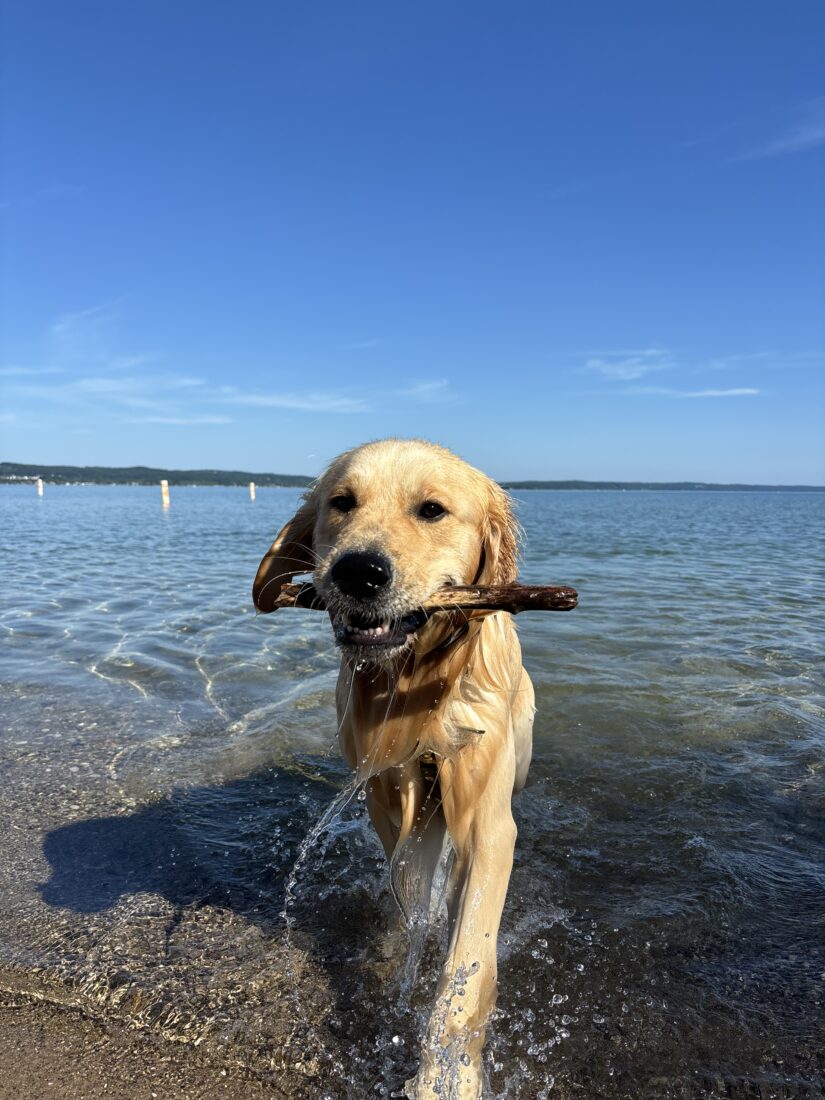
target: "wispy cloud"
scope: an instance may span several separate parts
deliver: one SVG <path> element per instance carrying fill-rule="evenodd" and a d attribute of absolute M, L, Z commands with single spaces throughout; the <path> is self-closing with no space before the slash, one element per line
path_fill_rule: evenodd
<path fill-rule="evenodd" d="M 763 146 L 742 155 L 739 160 L 751 160 L 809 151 L 825 144 L 825 97 L 818 97 L 808 101 L 796 109 L 797 117 L 784 132 Z"/>
<path fill-rule="evenodd" d="M 49 357 L 51 364 L 75 371 L 93 370 L 97 372 L 118 373 L 138 369 L 153 361 L 154 356 L 146 353 L 124 352 L 117 347 L 118 307 L 119 299 L 76 311 L 63 313 L 51 326 L 48 333 Z"/>
<path fill-rule="evenodd" d="M 663 347 L 583 352 L 578 353 L 587 359 L 581 370 L 597 373 L 614 388 L 626 394 L 663 396 L 677 398 L 703 398 L 755 396 L 763 392 L 750 384 L 755 371 L 780 371 L 789 368 L 820 368 L 825 362 L 825 354 L 821 352 L 789 352 L 765 351 L 733 352 L 701 357 L 688 357 Z M 676 384 L 668 387 L 632 385 L 655 372 L 669 372 L 668 380 Z M 744 384 L 722 388 L 714 385 L 723 371 Z"/>
<path fill-rule="evenodd" d="M 154 417 L 160 418 L 159 423 L 168 418 L 189 420 L 200 413 L 190 413 L 189 409 L 204 387 L 203 380 L 185 376 L 156 374 L 141 376 L 91 376 L 66 380 L 65 374 L 53 382 L 14 381 L 4 386 L 6 402 L 29 410 L 36 409 L 39 419 L 48 418 L 48 409 L 59 409 L 62 417 L 119 420 L 123 422 L 138 422 L 131 419 L 124 421 L 122 416 L 129 411 L 138 411 L 143 414 L 142 421 L 147 422 Z M 204 419 L 202 423 L 210 423 L 212 419 Z"/>
<path fill-rule="evenodd" d="M 50 367 L 27 367 L 23 366 L 9 365 L 10 366 L 0 367 L 0 377 L 25 377 L 46 375 L 50 375 L 58 373 L 63 373 L 63 368 L 54 366 Z"/>
<path fill-rule="evenodd" d="M 692 138 L 681 140 L 675 146 L 680 149 L 691 149 L 715 143 L 734 134 L 747 124 L 748 120 L 742 118 L 726 122 Z"/>
<path fill-rule="evenodd" d="M 398 395 L 405 398 L 425 403 L 442 403 L 452 400 L 448 379 L 438 379 L 436 380 L 418 382 L 407 388 L 397 391 Z"/>
<path fill-rule="evenodd" d="M 112 396 L 130 396 L 136 393 L 140 393 L 174 389 L 186 389 L 204 385 L 204 379 L 172 375 L 156 375 L 152 376 L 96 377 L 82 378 L 66 385 L 64 389 L 74 389 L 80 392 Z"/>
<path fill-rule="evenodd" d="M 203 426 L 233 423 L 233 409 L 277 409 L 314 414 L 355 414 L 368 412 L 374 408 L 374 400 L 350 391 L 287 389 L 277 392 L 251 391 L 239 386 L 217 386 L 200 377 L 182 372 L 156 370 L 145 374 L 140 368 L 150 357 L 123 353 L 116 347 L 116 303 L 105 303 L 61 314 L 47 332 L 51 363 L 47 366 L 28 367 L 10 364 L 0 369 L 0 379 L 10 411 L 34 413 L 42 424 L 59 414 L 62 423 L 111 422 L 140 425 Z M 384 399 L 393 396 L 387 390 Z"/>
<path fill-rule="evenodd" d="M 112 351 L 115 303 L 109 302 L 79 310 L 63 313 L 52 324 L 49 331 L 50 354 L 53 362 L 59 365 L 87 369 L 101 369 L 115 357 Z"/>
<path fill-rule="evenodd" d="M 766 368 L 776 370 L 782 370 L 790 368 L 801 369 L 813 368 L 820 369 L 825 365 L 825 352 L 799 352 L 785 353 L 770 351 L 728 354 L 719 355 L 704 362 L 701 367 L 716 371 L 731 371 L 746 365 L 750 368 Z"/>
<path fill-rule="evenodd" d="M 773 364 L 776 357 L 771 352 L 757 352 L 753 353 L 734 353 L 715 356 L 705 361 L 702 366 L 713 371 L 731 371 L 744 365 L 753 366 L 763 364 Z"/>
<path fill-rule="evenodd" d="M 646 396 L 676 399 L 706 399 L 752 397 L 760 395 L 761 389 L 748 385 L 720 388 L 715 386 L 697 387 L 696 382 L 704 374 L 704 381 L 724 370 L 733 372 L 738 368 L 774 363 L 782 358 L 766 352 L 727 354 L 711 358 L 686 360 L 667 348 L 651 348 L 590 352 L 583 370 L 596 372 L 611 385 L 611 391 L 630 396 Z M 656 386 L 633 384 L 660 370 L 670 372 L 670 379 L 677 383 L 689 380 L 687 385 Z M 694 388 L 689 388 L 691 380 Z"/>
<path fill-rule="evenodd" d="M 761 391 L 755 388 L 747 387 L 724 389 L 710 389 L 690 391 L 659 387 L 633 387 L 625 391 L 637 395 L 660 396 L 679 399 L 722 398 L 758 396 Z"/>
<path fill-rule="evenodd" d="M 228 404 L 267 408 L 279 408 L 318 413 L 360 413 L 370 411 L 373 407 L 370 402 L 362 398 L 327 392 L 244 393 L 228 393 L 222 392 L 219 396 L 219 400 Z"/>
<path fill-rule="evenodd" d="M 218 425 L 231 423 L 232 419 L 224 416 L 198 415 L 196 416 L 149 416 L 130 419 L 128 423 L 135 423 L 182 426 L 197 425 Z"/>
<path fill-rule="evenodd" d="M 349 351 L 358 351 L 374 349 L 380 345 L 380 340 L 372 338 L 364 340 L 344 343 L 339 346 L 340 350 Z"/>
<path fill-rule="evenodd" d="M 672 369 L 676 364 L 672 353 L 665 349 L 653 347 L 639 350 L 631 350 L 600 352 L 591 352 L 585 364 L 585 370 L 596 372 L 609 381 L 632 381 L 653 372 Z"/>

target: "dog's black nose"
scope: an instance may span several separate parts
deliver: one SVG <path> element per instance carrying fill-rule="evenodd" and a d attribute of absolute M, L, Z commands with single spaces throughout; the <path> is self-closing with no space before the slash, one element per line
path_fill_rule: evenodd
<path fill-rule="evenodd" d="M 345 595 L 358 599 L 375 599 L 392 578 L 392 569 L 389 561 L 382 555 L 372 552 L 357 552 L 351 551 L 344 554 L 332 567 L 331 575 L 334 582 Z"/>

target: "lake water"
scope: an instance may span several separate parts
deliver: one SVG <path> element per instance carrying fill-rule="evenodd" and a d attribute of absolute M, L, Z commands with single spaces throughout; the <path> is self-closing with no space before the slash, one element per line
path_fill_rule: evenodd
<path fill-rule="evenodd" d="M 285 934 L 285 888 L 303 838 L 348 777 L 334 746 L 336 655 L 326 617 L 296 610 L 256 617 L 249 590 L 260 557 L 299 499 L 296 491 L 211 488 L 174 489 L 166 512 L 155 488 L 47 487 L 41 501 L 30 486 L 0 488 L 2 669 L 0 947 L 2 985 L 187 1042 L 273 1082 L 273 1095 L 313 1098 L 390 1097 L 414 1068 L 416 1042 L 433 984 L 443 928 L 436 923 L 412 1000 L 399 988 L 406 941 L 387 888 L 383 859 L 357 799 L 305 853 L 286 898 L 292 932 Z M 519 617 L 525 660 L 538 690 L 535 754 L 528 787 L 514 802 L 520 839 L 502 930 L 499 1002 L 487 1051 L 490 1096 L 537 1098 L 825 1097 L 825 493 L 533 492 L 517 496 L 526 540 L 522 579 L 576 586 L 581 604 L 573 613 Z"/>

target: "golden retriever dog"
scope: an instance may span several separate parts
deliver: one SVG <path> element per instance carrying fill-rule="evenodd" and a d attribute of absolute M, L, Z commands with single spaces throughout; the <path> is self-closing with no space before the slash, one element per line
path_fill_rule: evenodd
<path fill-rule="evenodd" d="M 300 509 L 281 531 L 259 567 L 252 592 L 258 609 L 269 611 L 283 584 L 308 571 L 328 610 L 342 659 L 337 691 L 340 749 L 366 790 L 369 815 L 387 854 L 394 894 L 412 931 L 426 925 L 434 874 L 444 851 L 452 849 L 448 886 L 449 945 L 422 1048 L 419 1070 L 406 1092 L 417 1100 L 476 1100 L 482 1093 L 482 1046 L 497 990 L 497 935 L 511 870 L 516 831 L 511 809 L 511 794 L 523 786 L 531 757 L 534 696 L 510 613 L 422 612 L 432 592 L 449 585 L 512 583 L 516 577 L 517 530 L 507 495 L 496 483 L 443 447 L 416 440 L 389 439 L 366 444 L 337 457 L 309 491 Z"/>

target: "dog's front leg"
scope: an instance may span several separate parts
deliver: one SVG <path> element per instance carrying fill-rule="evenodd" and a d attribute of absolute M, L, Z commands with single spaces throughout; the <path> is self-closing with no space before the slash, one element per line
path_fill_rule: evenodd
<path fill-rule="evenodd" d="M 422 1048 L 422 1063 L 413 1087 L 415 1100 L 476 1100 L 481 1094 L 483 1077 L 481 1057 L 487 1023 L 496 1000 L 497 984 L 496 948 L 499 925 L 511 871 L 516 832 L 510 806 L 516 765 L 511 740 L 491 755 L 492 745 L 461 753 L 455 761 L 446 761 L 441 778 L 445 818 L 455 852 L 449 899 L 450 945 L 438 986 L 436 1000 Z"/>

